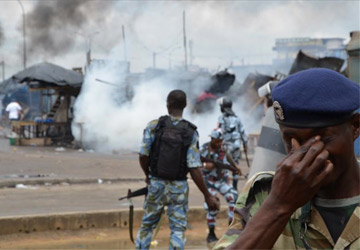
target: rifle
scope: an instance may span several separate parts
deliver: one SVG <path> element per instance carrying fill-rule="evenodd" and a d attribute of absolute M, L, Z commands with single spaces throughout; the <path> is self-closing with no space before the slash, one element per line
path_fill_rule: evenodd
<path fill-rule="evenodd" d="M 200 158 L 202 162 L 207 162 L 212 163 L 214 164 L 216 168 L 221 169 L 227 169 L 231 171 L 235 171 L 238 170 L 229 164 L 226 164 L 220 161 L 211 159 L 206 157 L 201 156 Z"/>
<path fill-rule="evenodd" d="M 144 195 L 147 195 L 148 191 L 147 187 L 143 187 L 145 188 L 142 188 L 133 192 L 132 193 L 131 189 L 128 189 L 128 193 L 127 196 L 122 197 L 117 200 L 119 200 L 128 199 L 130 203 L 129 210 L 129 231 L 130 239 L 134 244 L 133 231 L 133 226 L 134 208 L 131 198 Z"/>
<path fill-rule="evenodd" d="M 242 133 L 241 135 L 241 140 L 243 145 L 245 157 L 246 159 L 247 165 L 250 169 L 250 165 L 247 152 L 247 146 L 244 139 Z"/>
<path fill-rule="evenodd" d="M 210 162 L 214 164 L 218 171 L 222 168 L 225 169 L 227 169 L 233 172 L 233 173 L 238 171 L 238 169 L 237 168 L 230 164 L 226 164 L 217 160 L 213 160 L 209 158 L 200 156 L 200 158 L 202 162 Z M 237 174 L 233 175 L 233 186 L 236 191 L 237 189 L 237 185 L 239 176 L 240 175 Z M 219 177 L 220 175 L 220 173 L 218 172 L 217 171 Z"/>
<path fill-rule="evenodd" d="M 147 195 L 148 191 L 147 187 L 145 187 L 140 189 L 139 189 L 133 192 L 129 189 L 128 190 L 128 194 L 125 196 L 118 199 L 119 200 L 128 199 L 139 196 L 146 195 Z"/>

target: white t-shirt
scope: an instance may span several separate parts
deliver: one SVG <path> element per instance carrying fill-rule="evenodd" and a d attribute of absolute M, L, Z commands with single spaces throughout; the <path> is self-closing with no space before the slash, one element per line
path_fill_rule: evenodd
<path fill-rule="evenodd" d="M 12 102 L 8 104 L 6 108 L 6 111 L 9 112 L 9 119 L 19 119 L 19 111 L 23 110 L 22 109 L 20 105 L 16 102 Z"/>

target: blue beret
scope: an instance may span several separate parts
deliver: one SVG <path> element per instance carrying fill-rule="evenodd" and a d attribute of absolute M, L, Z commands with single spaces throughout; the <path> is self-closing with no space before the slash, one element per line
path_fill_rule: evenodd
<path fill-rule="evenodd" d="M 312 68 L 314 69 L 305 70 L 289 76 L 278 84 L 277 84 L 272 93 L 274 111 L 276 121 L 280 124 L 291 127 L 306 128 L 315 128 L 332 126 L 340 124 L 349 119 L 360 106 L 360 89 L 359 85 L 340 74 L 332 70 L 320 68 Z"/>

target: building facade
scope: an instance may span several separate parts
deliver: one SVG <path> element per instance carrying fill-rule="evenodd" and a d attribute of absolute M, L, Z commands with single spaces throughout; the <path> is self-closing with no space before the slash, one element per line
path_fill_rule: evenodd
<path fill-rule="evenodd" d="M 304 37 L 302 38 L 283 38 L 275 40 L 275 45 L 272 49 L 277 53 L 277 57 L 273 61 L 273 66 L 278 69 L 284 73 L 287 73 L 296 57 L 299 51 L 302 50 L 306 54 L 313 57 L 333 57 L 340 58 L 346 61 L 347 57 L 346 46 L 344 43 L 345 38 L 314 38 Z"/>

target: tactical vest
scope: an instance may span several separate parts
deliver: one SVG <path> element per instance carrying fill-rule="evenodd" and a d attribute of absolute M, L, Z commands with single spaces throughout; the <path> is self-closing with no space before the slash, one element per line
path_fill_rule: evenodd
<path fill-rule="evenodd" d="M 193 138 L 194 133 L 196 130 L 196 126 L 185 120 L 181 120 L 175 126 L 169 116 L 161 116 L 155 130 L 155 139 L 151 146 L 150 157 L 150 172 L 152 176 L 158 177 L 167 180 L 186 180 L 186 176 L 188 172 L 187 163 L 187 152 Z"/>

